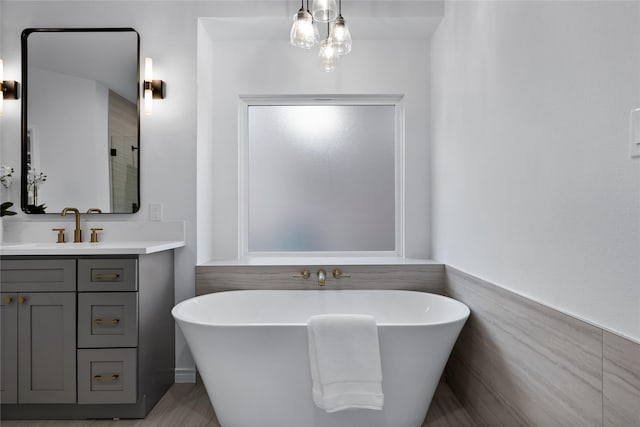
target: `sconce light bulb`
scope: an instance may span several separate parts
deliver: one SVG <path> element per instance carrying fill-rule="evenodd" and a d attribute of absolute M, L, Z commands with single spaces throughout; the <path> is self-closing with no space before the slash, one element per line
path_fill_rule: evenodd
<path fill-rule="evenodd" d="M 145 60 L 145 69 L 144 80 L 149 81 L 153 80 L 153 74 L 152 70 L 153 66 L 152 58 L 146 57 Z"/>
<path fill-rule="evenodd" d="M 144 114 L 149 116 L 152 112 L 152 106 L 153 94 L 151 89 L 145 89 L 144 92 Z"/>
<path fill-rule="evenodd" d="M 1 85 L 2 86 L 0 83 L 0 116 L 2 116 L 3 112 L 3 93 L 1 89 Z"/>

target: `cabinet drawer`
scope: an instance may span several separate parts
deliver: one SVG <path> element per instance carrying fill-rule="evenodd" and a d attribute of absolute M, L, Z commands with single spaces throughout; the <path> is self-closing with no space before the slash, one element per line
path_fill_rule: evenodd
<path fill-rule="evenodd" d="M 112 347 L 137 347 L 138 328 L 137 323 L 137 292 L 106 292 L 104 293 L 78 293 L 78 347 L 83 348 Z"/>
<path fill-rule="evenodd" d="M 80 259 L 78 262 L 78 292 L 105 292 L 113 291 L 117 292 L 137 290 L 137 259 Z"/>
<path fill-rule="evenodd" d="M 137 350 L 133 348 L 121 349 L 77 349 L 78 404 L 93 404 L 106 403 L 110 404 L 121 403 L 136 403 L 137 365 Z"/>
<path fill-rule="evenodd" d="M 1 264 L 0 277 L 3 292 L 67 292 L 76 290 L 76 260 L 72 259 L 50 259 L 48 260 L 3 260 Z"/>

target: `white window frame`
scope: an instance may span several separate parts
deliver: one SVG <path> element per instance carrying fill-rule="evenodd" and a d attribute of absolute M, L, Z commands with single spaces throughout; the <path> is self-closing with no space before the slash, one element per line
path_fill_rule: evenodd
<path fill-rule="evenodd" d="M 238 109 L 238 245 L 238 258 L 269 257 L 314 257 L 335 257 L 339 258 L 352 257 L 404 257 L 405 229 L 404 211 L 405 191 L 404 181 L 405 169 L 405 143 L 404 104 L 402 95 L 240 95 Z M 395 185 L 395 251 L 389 251 L 252 251 L 248 251 L 248 231 L 249 227 L 248 208 L 249 191 L 248 186 L 248 163 L 249 159 L 248 128 L 248 106 L 267 106 L 269 105 L 277 106 L 298 105 L 304 106 L 331 105 L 393 105 L 395 109 L 395 130 L 394 153 Z"/>

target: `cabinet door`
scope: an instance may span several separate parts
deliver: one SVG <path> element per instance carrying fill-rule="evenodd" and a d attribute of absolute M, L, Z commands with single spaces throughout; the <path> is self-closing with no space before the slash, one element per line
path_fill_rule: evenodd
<path fill-rule="evenodd" d="M 76 403 L 76 293 L 30 293 L 18 295 L 19 304 L 18 313 L 19 332 L 18 341 L 19 360 L 18 367 L 19 376 L 18 397 L 19 403 Z"/>
<path fill-rule="evenodd" d="M 13 293 L 1 293 L 0 319 L 0 402 L 5 403 L 17 403 L 17 371 L 18 367 L 17 362 L 17 331 L 18 327 L 17 322 L 17 294 Z"/>

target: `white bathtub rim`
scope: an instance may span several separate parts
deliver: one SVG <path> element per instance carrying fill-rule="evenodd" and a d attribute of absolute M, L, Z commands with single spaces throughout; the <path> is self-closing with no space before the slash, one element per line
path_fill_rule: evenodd
<path fill-rule="evenodd" d="M 352 292 L 383 293 L 387 292 L 400 293 L 426 294 L 433 298 L 443 300 L 450 304 L 455 304 L 457 308 L 462 310 L 459 316 L 441 321 L 436 320 L 421 322 L 385 322 L 377 323 L 377 327 L 389 328 L 404 327 L 433 327 L 466 322 L 470 315 L 470 309 L 466 304 L 447 296 L 426 292 L 407 290 L 360 289 L 354 290 L 337 290 L 333 289 L 319 290 L 275 290 L 265 289 L 263 290 L 232 290 L 201 295 L 192 297 L 177 304 L 172 308 L 171 313 L 176 321 L 198 326 L 208 327 L 223 328 L 262 327 L 306 327 L 308 322 L 254 322 L 220 323 L 187 319 L 180 313 L 187 305 L 192 304 L 194 299 L 204 299 L 213 298 L 219 294 L 242 293 L 260 293 L 267 292 L 271 293 L 308 292 Z M 354 314 L 347 312 L 333 313 L 334 314 Z"/>

